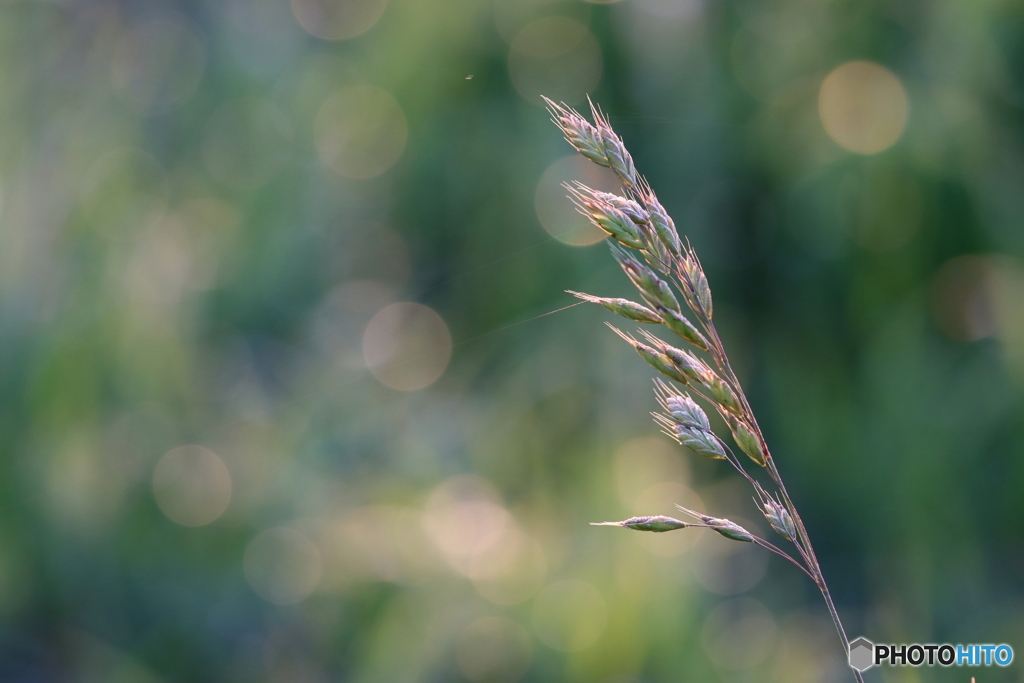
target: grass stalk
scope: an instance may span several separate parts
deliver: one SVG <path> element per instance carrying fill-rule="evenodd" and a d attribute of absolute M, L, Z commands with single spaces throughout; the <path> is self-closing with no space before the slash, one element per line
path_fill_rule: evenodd
<path fill-rule="evenodd" d="M 643 303 L 570 292 L 582 300 L 598 304 L 633 322 L 660 326 L 683 341 L 682 349 L 672 346 L 647 330 L 640 331 L 641 341 L 630 334 L 611 328 L 668 381 L 656 380 L 656 394 L 664 412 L 653 415 L 666 434 L 698 455 L 727 462 L 752 485 L 761 511 L 773 529 L 796 549 L 796 557 L 730 521 L 680 507 L 694 522 L 658 516 L 638 517 L 623 521 L 599 524 L 660 533 L 693 527 L 708 528 L 731 540 L 754 543 L 799 567 L 819 588 L 847 656 L 850 644 L 825 580 L 805 526 L 785 486 L 742 387 L 734 371 L 714 323 L 712 292 L 697 255 L 679 236 L 673 222 L 646 180 L 637 173 L 631 155 L 599 109 L 591 103 L 592 123 L 568 106 L 546 100 L 551 116 L 570 144 L 587 159 L 614 172 L 623 187 L 621 195 L 597 191 L 578 183 L 565 186 L 578 209 L 609 236 L 614 257 L 638 291 Z M 712 430 L 706 414 L 693 395 L 718 412 L 730 430 L 733 442 L 757 467 L 752 475 L 732 447 Z M 754 476 L 761 470 L 770 482 L 766 487 Z M 864 683 L 861 673 L 851 668 L 857 683 Z"/>

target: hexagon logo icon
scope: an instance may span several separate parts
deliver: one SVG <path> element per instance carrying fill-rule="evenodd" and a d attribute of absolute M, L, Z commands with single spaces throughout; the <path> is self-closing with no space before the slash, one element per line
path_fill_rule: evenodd
<path fill-rule="evenodd" d="M 861 672 L 871 667 L 874 663 L 873 658 L 874 644 L 863 637 L 859 637 L 850 643 L 849 658 L 849 665 L 854 669 Z"/>

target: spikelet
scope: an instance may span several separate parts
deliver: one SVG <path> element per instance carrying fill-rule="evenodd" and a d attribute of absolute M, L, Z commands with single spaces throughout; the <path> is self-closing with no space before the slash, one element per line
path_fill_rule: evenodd
<path fill-rule="evenodd" d="M 566 292 L 572 294 L 578 298 L 588 302 L 600 304 L 608 310 L 621 316 L 637 322 L 659 324 L 663 322 L 659 314 L 646 307 L 622 298 L 604 298 L 568 290 Z"/>
<path fill-rule="evenodd" d="M 629 253 L 623 249 L 612 246 L 612 255 L 626 274 L 639 291 L 644 299 L 652 306 L 680 312 L 680 306 L 669 285 L 649 268 L 638 261 Z"/>
<path fill-rule="evenodd" d="M 791 516 L 784 506 L 769 497 L 763 504 L 763 513 L 774 530 L 783 537 L 791 542 L 795 542 L 797 537 L 795 525 Z"/>
<path fill-rule="evenodd" d="M 721 518 L 717 518 L 702 514 L 677 505 L 678 509 L 701 521 L 702 523 L 723 536 L 730 539 L 745 542 L 751 542 L 755 539 L 753 535 L 739 525 L 727 519 Z"/>
<path fill-rule="evenodd" d="M 629 335 L 609 324 L 610 328 L 623 339 L 632 346 L 644 360 L 659 372 L 667 377 L 683 384 L 688 383 L 688 379 L 666 356 L 655 349 L 641 343 Z"/>
<path fill-rule="evenodd" d="M 568 142 L 582 155 L 589 160 L 601 166 L 610 167 L 610 163 L 605 152 L 604 143 L 601 132 L 576 111 L 564 105 L 557 104 L 545 96 L 544 99 L 553 122 L 559 127 Z"/>
<path fill-rule="evenodd" d="M 567 183 L 562 185 L 570 192 L 570 196 L 579 212 L 590 220 L 590 222 L 605 232 L 611 237 L 624 246 L 640 250 L 646 246 L 646 242 L 637 224 L 627 212 L 604 200 L 595 195 L 594 191 L 582 185 L 574 186 Z M 637 209 L 642 211 L 637 204 Z"/>
<path fill-rule="evenodd" d="M 611 522 L 591 523 L 592 526 L 616 526 L 628 528 L 635 530 L 654 532 L 666 532 L 690 527 L 695 525 L 672 518 L 658 515 L 659 516 L 647 516 L 633 517 L 623 521 L 617 522 Z"/>

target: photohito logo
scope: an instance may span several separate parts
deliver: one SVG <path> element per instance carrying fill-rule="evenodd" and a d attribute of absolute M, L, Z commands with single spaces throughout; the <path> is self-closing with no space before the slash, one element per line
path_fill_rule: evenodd
<path fill-rule="evenodd" d="M 1013 649 L 1007 644 L 977 644 L 968 645 L 934 644 L 915 644 L 905 645 L 875 644 L 863 637 L 859 637 L 850 643 L 849 658 L 849 665 L 858 671 L 863 671 L 873 666 L 885 663 L 891 666 L 905 666 L 938 665 L 946 667 L 951 666 L 1008 666 L 1013 660 Z"/>

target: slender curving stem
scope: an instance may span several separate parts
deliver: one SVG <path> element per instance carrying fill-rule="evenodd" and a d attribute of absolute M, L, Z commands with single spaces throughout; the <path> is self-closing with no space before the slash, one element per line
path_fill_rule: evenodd
<path fill-rule="evenodd" d="M 843 645 L 845 654 L 849 657 L 850 644 L 818 562 L 805 527 L 786 489 L 773 460 L 769 456 L 768 461 L 768 472 L 782 494 L 783 501 L 794 520 L 796 527 L 800 544 L 803 548 L 811 570 L 815 577 L 815 581 L 822 595 Z M 862 673 L 851 667 L 855 678 L 858 683 L 864 683 Z"/>
<path fill-rule="evenodd" d="M 765 446 L 766 469 L 781 494 L 783 503 L 794 520 L 798 537 L 795 544 L 808 565 L 808 573 L 821 592 L 844 648 L 844 653 L 849 656 L 850 646 L 849 641 L 825 580 L 805 526 L 787 491 L 773 459 Z M 708 331 L 712 339 L 713 347 L 712 354 L 735 386 L 740 389 L 738 394 L 749 416 L 753 417 L 753 413 L 728 358 L 716 328 L 713 323 L 708 326 Z M 862 673 L 851 667 L 857 683 L 864 683 Z M 765 442 L 755 421 L 755 428 L 763 443 Z"/>

